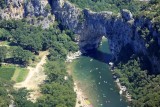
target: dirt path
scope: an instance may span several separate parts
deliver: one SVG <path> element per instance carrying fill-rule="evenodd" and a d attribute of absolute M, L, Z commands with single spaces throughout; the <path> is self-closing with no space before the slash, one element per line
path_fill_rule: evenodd
<path fill-rule="evenodd" d="M 28 96 L 28 99 L 34 102 L 36 101 L 37 97 L 41 96 L 40 95 L 39 85 L 42 84 L 46 77 L 45 73 L 43 71 L 43 66 L 46 62 L 46 57 L 48 54 L 47 50 L 46 52 L 44 52 L 40 61 L 36 66 L 35 68 L 31 67 L 27 67 L 28 70 L 29 68 L 29 73 L 26 79 L 25 80 L 25 81 L 18 83 L 17 83 L 13 86 L 18 89 L 21 88 L 26 87 L 26 89 L 31 90 L 33 91 L 29 93 L 31 94 Z"/>

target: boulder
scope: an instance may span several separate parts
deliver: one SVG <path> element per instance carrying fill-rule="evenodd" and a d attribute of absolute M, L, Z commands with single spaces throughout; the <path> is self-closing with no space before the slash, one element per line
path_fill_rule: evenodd
<path fill-rule="evenodd" d="M 131 12 L 129 10 L 125 9 L 124 8 L 121 12 L 122 18 L 124 18 L 126 21 L 133 20 L 133 16 Z"/>

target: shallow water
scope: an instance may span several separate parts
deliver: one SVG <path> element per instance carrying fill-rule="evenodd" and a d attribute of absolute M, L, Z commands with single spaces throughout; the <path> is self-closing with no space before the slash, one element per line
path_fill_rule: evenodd
<path fill-rule="evenodd" d="M 78 86 L 80 86 L 82 90 L 86 95 L 94 107 L 127 107 L 127 103 L 124 100 L 119 94 L 119 92 L 117 88 L 116 89 L 116 85 L 113 80 L 111 71 L 109 69 L 108 63 L 109 63 L 111 56 L 109 52 L 109 50 L 107 40 L 103 40 L 102 44 L 97 51 L 96 49 L 89 54 L 84 56 L 82 56 L 78 59 L 74 60 L 73 64 L 72 62 L 73 74 L 72 72 L 73 77 L 77 82 L 78 80 Z"/>

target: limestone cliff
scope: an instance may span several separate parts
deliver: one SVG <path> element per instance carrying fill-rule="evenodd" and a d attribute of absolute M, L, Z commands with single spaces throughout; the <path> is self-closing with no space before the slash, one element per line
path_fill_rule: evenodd
<path fill-rule="evenodd" d="M 47 28 L 51 25 L 49 24 L 53 24 L 55 19 L 54 15 L 51 15 L 51 13 L 48 7 L 46 6 L 49 6 L 48 0 L 6 0 L 6 5 L 8 6 L 4 9 L 0 9 L 0 15 L 1 19 L 7 19 L 5 20 L 14 19 L 16 20 L 26 18 L 28 22 L 29 23 L 36 26 L 42 25 L 43 28 Z"/>
<path fill-rule="evenodd" d="M 157 55 L 153 54 L 148 50 L 146 45 L 147 41 L 143 38 L 139 32 L 138 28 L 142 29 L 147 28 L 150 32 L 150 34 L 156 38 L 156 42 L 160 43 L 160 38 L 158 32 L 155 31 L 152 27 L 152 21 L 144 18 L 135 18 L 134 20 L 133 16 L 130 11 L 126 10 L 122 10 L 122 12 L 117 15 L 116 15 L 111 12 L 98 12 L 100 13 L 90 11 L 86 9 L 82 10 L 76 7 L 76 6 L 65 0 L 53 0 L 52 3 L 53 12 L 58 20 L 65 26 L 79 35 L 79 45 L 82 52 L 86 52 L 87 51 L 98 47 L 101 40 L 102 36 L 108 37 L 110 49 L 113 56 L 113 59 L 118 60 L 124 48 L 126 48 L 124 53 L 132 53 L 139 54 L 146 58 L 151 64 L 152 70 L 155 72 L 160 72 L 160 61 Z M 153 50 L 156 51 L 160 51 L 158 50 Z M 158 47 L 160 47 L 159 44 Z"/>
<path fill-rule="evenodd" d="M 23 17 L 24 12 L 23 5 L 23 0 L 6 0 L 6 5 L 8 6 L 4 9 L 1 9 L 0 12 L 0 16 L 2 19 L 6 19 L 6 20 L 10 19 L 14 19 L 12 18 L 17 19 L 22 19 Z"/>

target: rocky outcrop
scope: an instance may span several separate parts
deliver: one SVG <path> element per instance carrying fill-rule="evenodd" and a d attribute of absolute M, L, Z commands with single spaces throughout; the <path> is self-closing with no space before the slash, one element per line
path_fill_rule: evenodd
<path fill-rule="evenodd" d="M 146 40 L 139 33 L 138 28 L 142 29 L 146 26 L 155 38 L 160 38 L 156 35 L 160 35 L 160 34 L 155 33 L 152 28 L 152 22 L 143 18 L 135 19 L 134 20 L 133 16 L 130 11 L 124 9 L 122 12 L 117 15 L 116 15 L 111 12 L 102 12 L 96 13 L 98 12 L 93 12 L 87 9 L 82 10 L 78 8 L 74 5 L 65 0 L 53 0 L 52 3 L 53 12 L 58 20 L 61 21 L 62 25 L 65 26 L 79 35 L 79 45 L 82 52 L 87 52 L 87 51 L 98 47 L 103 36 L 107 37 L 109 42 L 110 49 L 113 56 L 113 59 L 118 60 L 122 51 L 123 51 L 124 46 L 126 48 L 124 53 L 129 53 L 129 51 L 136 54 L 140 54 L 148 59 L 151 64 L 152 68 L 154 72 L 160 72 L 160 61 L 158 57 L 152 54 L 153 55 L 151 55 L 146 46 Z"/>
<path fill-rule="evenodd" d="M 49 13 L 45 8 L 46 5 L 48 5 L 48 1 L 46 0 L 31 0 L 29 1 L 25 1 L 24 6 L 25 13 L 23 14 L 26 16 L 38 16 L 36 17 L 41 16 L 47 16 L 48 12 Z"/>
<path fill-rule="evenodd" d="M 62 22 L 62 24 L 70 29 L 71 29 L 75 32 L 77 32 L 78 27 L 77 29 L 78 25 L 79 27 L 79 22 L 78 18 L 79 19 L 81 14 L 81 10 L 74 5 L 67 1 L 64 2 L 63 0 L 56 0 L 52 2 L 52 8 L 53 12 L 56 16 L 56 18 Z"/>
<path fill-rule="evenodd" d="M 121 15 L 122 13 L 122 18 L 126 20 L 126 21 L 133 20 L 133 16 L 131 12 L 129 10 L 123 9 Z"/>
<path fill-rule="evenodd" d="M 55 19 L 54 15 L 51 14 L 51 8 L 48 2 L 48 0 L 6 0 L 7 7 L 5 9 L 1 9 L 0 11 L 0 15 L 1 19 L 7 19 L 5 20 L 13 19 L 17 19 L 15 20 L 26 18 L 26 19 L 28 22 L 29 23 L 36 26 L 42 25 L 43 28 L 47 28 L 52 24 L 53 24 Z"/>
<path fill-rule="evenodd" d="M 4 9 L 0 9 L 0 15 L 1 19 L 7 19 L 5 20 L 12 19 L 22 19 L 23 17 L 24 12 L 23 5 L 23 0 L 6 0 L 7 8 Z"/>

